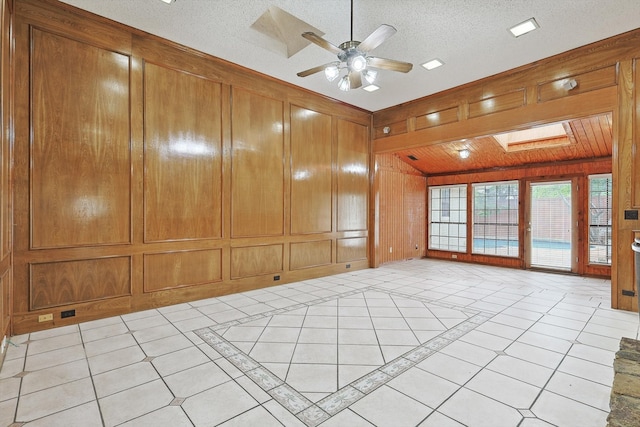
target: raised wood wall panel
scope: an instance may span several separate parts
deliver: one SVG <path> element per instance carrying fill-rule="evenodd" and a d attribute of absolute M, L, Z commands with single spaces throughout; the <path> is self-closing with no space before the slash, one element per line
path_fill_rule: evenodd
<path fill-rule="evenodd" d="M 452 107 L 432 112 L 416 117 L 416 129 L 422 129 L 441 125 L 455 122 L 459 120 L 459 107 L 457 106 Z"/>
<path fill-rule="evenodd" d="M 170 289 L 185 286 L 202 285 L 222 281 L 222 249 L 212 249 L 210 250 L 198 250 L 164 253 L 144 254 L 144 292 L 152 292 L 164 289 Z"/>
<path fill-rule="evenodd" d="M 284 246 L 281 244 L 266 245 L 249 247 L 237 247 L 231 248 L 231 278 L 238 279 L 282 272 L 284 268 Z"/>
<path fill-rule="evenodd" d="M 526 92 L 523 88 L 519 90 L 497 95 L 476 101 L 469 102 L 469 110 L 468 117 L 473 118 L 516 108 L 526 105 Z"/>
<path fill-rule="evenodd" d="M 492 113 L 473 118 L 462 117 L 460 121 L 418 130 L 397 136 L 375 140 L 373 149 L 375 153 L 395 152 L 448 142 L 459 141 L 466 138 L 486 137 L 486 136 L 509 131 L 525 129 L 539 125 L 552 123 L 611 113 L 612 105 L 616 103 L 617 97 L 617 87 L 608 87 L 541 103 L 526 104 L 520 107 Z"/>
<path fill-rule="evenodd" d="M 291 188 L 290 192 L 291 202 L 291 234 L 302 234 L 328 232 L 332 230 L 332 120 L 330 115 L 317 112 L 297 106 L 291 106 Z"/>
<path fill-rule="evenodd" d="M 367 219 L 370 113 L 270 78 L 213 57 L 90 14 L 54 0 L 16 0 L 15 54 L 15 125 L 13 207 L 15 237 L 12 256 L 0 260 L 0 268 L 10 271 L 2 286 L 13 279 L 12 317 L 13 333 L 23 333 L 115 315 L 344 272 L 346 262 L 354 270 L 368 267 Z M 67 174 L 84 173 L 75 185 L 100 189 L 114 177 L 128 184 L 107 194 L 111 197 L 122 197 L 127 203 L 117 214 L 130 220 L 124 241 L 96 239 L 84 244 L 67 232 L 68 246 L 53 245 L 35 248 L 31 245 L 32 217 L 44 217 L 42 199 L 32 204 L 33 176 L 45 176 L 42 162 L 32 164 L 31 136 L 36 126 L 57 138 L 46 118 L 59 116 L 66 99 L 86 99 L 106 80 L 112 83 L 106 97 L 97 92 L 84 114 L 113 113 L 126 120 L 126 141 L 119 146 L 119 123 L 102 121 L 95 124 L 68 115 L 65 124 L 68 134 L 85 135 L 83 156 L 126 147 L 126 164 L 111 176 L 106 170 L 122 164 L 103 156 L 103 166 L 92 174 L 65 164 Z M 93 276 L 99 269 L 86 260 L 127 259 L 127 292 L 101 292 L 100 283 L 88 297 L 81 285 L 65 285 L 72 291 L 47 292 L 49 283 L 58 283 L 61 272 L 70 277 Z M 57 91 L 43 91 L 37 123 L 31 113 L 33 77 L 52 80 L 66 69 L 82 68 L 86 75 L 76 82 L 63 75 Z M 343 262 L 337 260 L 337 238 L 356 237 L 365 244 L 365 257 Z M 61 42 L 67 50 L 38 53 L 32 48 L 43 44 L 32 37 L 38 32 Z M 349 230 L 337 231 L 339 191 L 357 201 L 342 204 Z M 115 57 L 126 57 L 126 64 L 113 73 L 89 65 L 94 61 L 108 64 Z M 43 68 L 37 74 L 31 68 L 36 52 L 49 61 L 54 75 Z M 38 314 L 53 313 L 54 322 L 38 322 Z M 60 311 L 76 309 L 76 317 L 61 319 Z M 51 158 L 60 162 L 76 153 L 67 151 Z M 94 233 L 106 233 L 106 227 L 96 226 Z M 115 145 L 100 145 L 102 136 Z M 75 147 L 67 138 L 63 150 Z M 278 283 L 264 276 L 280 275 Z M 113 28 L 113 41 L 105 35 Z M 36 283 L 37 299 L 30 284 Z M 122 80 L 127 87 L 116 86 Z"/>
<path fill-rule="evenodd" d="M 17 16 L 28 16 L 29 21 L 36 27 L 47 28 L 53 33 L 61 34 L 73 39 L 83 41 L 91 45 L 100 47 L 128 55 L 131 48 L 131 39 L 130 32 L 113 25 L 111 21 L 104 19 L 86 19 L 86 13 L 61 2 L 48 0 L 12 0 L 15 5 L 14 9 Z"/>
<path fill-rule="evenodd" d="M 284 117 L 283 102 L 240 89 L 233 89 L 232 132 L 232 214 L 232 237 L 255 236 L 275 236 L 284 234 Z"/>
<path fill-rule="evenodd" d="M 121 296 L 131 294 L 131 257 L 114 257 L 97 259 L 31 264 L 30 269 L 30 307 L 34 310 Z"/>
<path fill-rule="evenodd" d="M 295 270 L 332 264 L 332 240 L 322 240 L 320 241 L 314 241 L 295 243 L 290 243 L 290 269 Z"/>
<path fill-rule="evenodd" d="M 576 75 L 565 77 L 538 85 L 538 101 L 543 102 L 566 96 L 574 95 L 610 86 L 614 86 L 616 83 L 617 74 L 615 65 Z M 573 79 L 578 83 L 575 88 L 568 90 L 563 85 L 568 79 Z"/>
<path fill-rule="evenodd" d="M 356 237 L 354 238 L 345 238 L 337 239 L 337 258 L 338 262 L 347 262 L 367 259 L 367 237 Z"/>
<path fill-rule="evenodd" d="M 32 248 L 45 248 L 126 243 L 130 241 L 130 181 L 131 159 L 129 137 L 129 60 L 127 56 L 39 30 L 32 29 L 31 123 L 33 135 L 31 155 Z"/>
<path fill-rule="evenodd" d="M 366 230 L 367 226 L 367 215 L 369 179 L 368 173 L 369 145 L 368 127 L 363 125 L 344 120 L 338 120 L 337 131 L 337 190 L 338 194 L 337 209 L 337 227 L 339 231 Z"/>
<path fill-rule="evenodd" d="M 408 128 L 408 120 L 404 120 L 395 123 L 385 124 L 385 126 L 376 127 L 374 130 L 375 138 L 381 138 L 393 135 L 401 134 L 407 132 Z M 388 128 L 388 132 L 384 133 L 386 128 Z"/>
<path fill-rule="evenodd" d="M 144 69 L 144 112 L 145 146 L 144 150 L 145 228 L 145 242 L 157 241 L 222 238 L 222 147 L 221 84 L 206 79 L 146 62 Z"/>

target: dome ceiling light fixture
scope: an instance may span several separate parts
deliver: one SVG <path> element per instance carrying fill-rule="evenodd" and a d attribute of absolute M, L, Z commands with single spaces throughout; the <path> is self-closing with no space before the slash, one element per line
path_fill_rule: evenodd
<path fill-rule="evenodd" d="M 305 77 L 323 71 L 327 80 L 332 82 L 338 78 L 338 89 L 345 91 L 362 87 L 363 80 L 371 85 L 375 82 L 377 75 L 377 69 L 408 73 L 414 66 L 410 63 L 395 60 L 370 56 L 369 52 L 375 49 L 387 39 L 397 32 L 392 25 L 382 24 L 362 42 L 353 40 L 353 0 L 351 0 L 351 39 L 336 46 L 313 32 L 306 32 L 302 34 L 304 38 L 324 49 L 329 51 L 336 55 L 338 60 L 296 73 L 300 77 Z"/>

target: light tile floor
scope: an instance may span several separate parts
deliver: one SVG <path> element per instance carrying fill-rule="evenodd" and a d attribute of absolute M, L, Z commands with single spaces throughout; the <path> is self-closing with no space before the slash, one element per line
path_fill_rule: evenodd
<path fill-rule="evenodd" d="M 380 267 L 188 303 L 12 337 L 0 377 L 0 426 L 317 426 L 411 426 L 438 427 L 461 426 L 520 427 L 605 425 L 613 375 L 612 362 L 621 337 L 639 338 L 638 314 L 610 309 L 610 282 L 605 280 L 432 260 L 413 260 Z"/>

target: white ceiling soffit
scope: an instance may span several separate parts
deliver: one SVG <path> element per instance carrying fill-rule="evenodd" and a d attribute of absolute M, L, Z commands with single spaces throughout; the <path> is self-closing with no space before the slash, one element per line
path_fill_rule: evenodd
<path fill-rule="evenodd" d="M 414 63 L 413 70 L 406 74 L 381 70 L 376 83 L 381 89 L 370 93 L 361 89 L 342 92 L 321 73 L 302 78 L 295 73 L 335 60 L 336 56 L 312 43 L 288 58 L 280 38 L 259 33 L 250 27 L 274 6 L 317 29 L 317 33 L 336 46 L 350 39 L 350 0 L 176 0 L 172 5 L 156 0 L 61 0 L 75 6 L 290 83 L 370 111 L 376 111 L 435 93 L 517 67 L 640 27 L 640 7 L 637 0 L 354 0 L 353 30 L 355 39 L 360 41 L 383 23 L 397 28 L 397 33 L 371 52 L 373 56 Z M 516 38 L 509 33 L 508 28 L 532 17 L 536 19 L 540 29 Z M 430 72 L 419 65 L 434 58 L 441 60 L 446 64 Z"/>

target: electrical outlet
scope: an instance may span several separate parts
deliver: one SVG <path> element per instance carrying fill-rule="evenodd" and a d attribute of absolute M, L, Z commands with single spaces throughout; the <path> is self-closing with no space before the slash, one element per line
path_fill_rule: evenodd
<path fill-rule="evenodd" d="M 0 347 L 0 354 L 4 354 L 4 353 L 6 349 L 7 343 L 7 339 L 6 335 L 5 335 L 2 340 L 2 343 Z"/>
<path fill-rule="evenodd" d="M 350 264 L 346 264 L 346 268 L 348 269 L 352 266 Z"/>
<path fill-rule="evenodd" d="M 391 246 L 389 249 L 389 253 L 392 253 L 393 252 L 393 248 Z"/>
<path fill-rule="evenodd" d="M 61 313 L 61 318 L 75 317 L 75 309 L 71 309 L 73 310 L 69 310 L 63 311 Z"/>
<path fill-rule="evenodd" d="M 280 276 L 279 275 L 275 275 L 273 278 L 274 281 L 276 281 L 280 280 Z"/>
<path fill-rule="evenodd" d="M 52 313 L 48 313 L 50 314 L 39 315 L 38 320 L 38 322 L 42 322 L 51 321 L 53 320 L 53 315 Z"/>
<path fill-rule="evenodd" d="M 451 257 L 453 259 L 457 259 L 458 255 L 457 257 L 457 254 L 452 254 Z"/>

